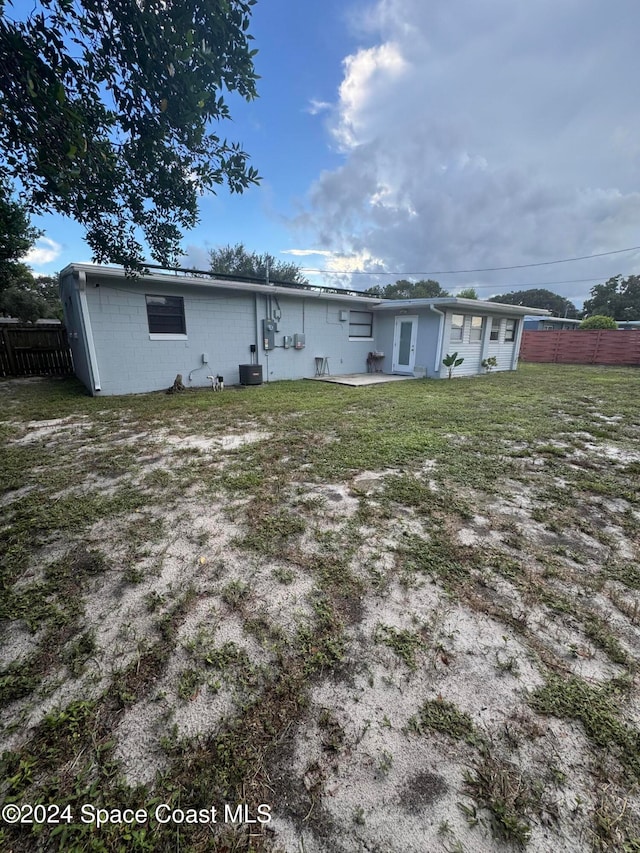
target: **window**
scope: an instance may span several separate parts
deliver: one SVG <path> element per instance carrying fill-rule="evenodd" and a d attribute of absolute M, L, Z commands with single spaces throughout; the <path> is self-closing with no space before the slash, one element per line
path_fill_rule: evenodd
<path fill-rule="evenodd" d="M 517 326 L 517 320 L 507 320 L 505 330 L 505 342 L 513 342 L 515 341 Z"/>
<path fill-rule="evenodd" d="M 168 296 L 146 295 L 146 302 L 149 330 L 150 334 L 179 335 L 186 335 L 186 329 L 183 297 Z"/>
<path fill-rule="evenodd" d="M 452 314 L 450 341 L 462 341 L 463 339 L 464 315 Z"/>
<path fill-rule="evenodd" d="M 351 310 L 349 316 L 349 338 L 373 338 L 373 312 L 368 312 Z"/>
<path fill-rule="evenodd" d="M 500 332 L 501 320 L 493 317 L 492 324 L 490 334 L 490 341 L 499 341 L 500 337 Z"/>
<path fill-rule="evenodd" d="M 470 337 L 470 342 L 480 342 L 482 338 L 483 327 L 484 319 L 478 316 L 471 316 Z"/>

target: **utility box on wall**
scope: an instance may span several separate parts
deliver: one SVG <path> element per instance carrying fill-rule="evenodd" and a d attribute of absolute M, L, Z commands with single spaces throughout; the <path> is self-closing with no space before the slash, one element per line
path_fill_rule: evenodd
<path fill-rule="evenodd" d="M 305 334 L 295 334 L 293 340 L 294 344 L 294 348 L 297 350 L 303 349 L 305 346 Z"/>
<path fill-rule="evenodd" d="M 272 320 L 263 319 L 262 323 L 263 325 L 263 345 L 265 350 L 272 350 L 275 346 L 275 337 L 276 325 L 274 321 Z"/>
<path fill-rule="evenodd" d="M 293 337 L 291 336 L 283 336 L 283 348 L 287 349 L 291 347 L 293 343 Z"/>

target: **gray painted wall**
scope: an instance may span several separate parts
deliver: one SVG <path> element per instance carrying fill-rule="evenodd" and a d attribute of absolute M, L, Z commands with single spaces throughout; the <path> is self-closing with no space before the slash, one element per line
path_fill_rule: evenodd
<path fill-rule="evenodd" d="M 375 313 L 376 319 L 376 350 L 384 352 L 385 356 L 382 366 L 383 372 L 392 373 L 394 327 L 397 316 L 418 316 L 418 328 L 416 346 L 415 374 L 430 377 L 435 377 L 435 360 L 440 316 L 427 309 L 409 306 L 404 314 L 400 314 L 400 309 L 378 309 Z"/>
<path fill-rule="evenodd" d="M 330 371 L 334 373 L 365 372 L 367 354 L 373 347 L 373 339 L 349 340 L 349 321 L 340 319 L 341 312 L 349 312 L 349 303 L 314 297 L 278 296 L 280 311 L 275 349 L 267 355 L 262 346 L 262 318 L 266 317 L 267 299 L 265 294 L 183 284 L 178 286 L 150 281 L 106 278 L 89 273 L 87 277 L 86 298 L 99 370 L 102 395 L 145 392 L 169 387 L 179 372 L 186 386 L 208 386 L 207 374 L 222 374 L 227 385 L 239 382 L 239 365 L 251 363 L 250 345 L 258 342 L 258 358 L 265 380 L 305 378 L 315 375 L 315 356 L 328 356 Z M 187 334 L 185 339 L 150 339 L 145 294 L 183 296 Z M 66 308 L 67 329 L 78 329 L 79 338 L 72 343 L 78 378 L 93 392 L 86 356 L 83 352 L 81 327 Z M 306 347 L 301 350 L 281 348 L 283 335 L 305 334 Z M 78 303 L 77 283 L 70 276 L 63 284 L 62 291 Z M 208 354 L 208 364 L 203 366 L 202 353 Z"/>

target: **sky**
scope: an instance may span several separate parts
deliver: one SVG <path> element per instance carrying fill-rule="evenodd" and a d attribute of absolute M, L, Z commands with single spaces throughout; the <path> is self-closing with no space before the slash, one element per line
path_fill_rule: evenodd
<path fill-rule="evenodd" d="M 530 287 L 545 287 L 581 305 L 592 287 L 615 275 L 640 274 L 640 56 L 636 44 L 640 15 L 638 0 L 536 0 L 325 0 L 320 4 L 291 0 L 257 0 L 250 29 L 255 40 L 259 98 L 249 103 L 231 95 L 228 99 L 233 119 L 221 128 L 229 139 L 241 142 L 262 177 L 261 185 L 234 197 L 225 190 L 201 200 L 199 225 L 183 238 L 183 266 L 207 269 L 209 250 L 242 242 L 249 251 L 269 252 L 281 260 L 301 265 L 312 282 L 358 289 L 408 279 L 433 278 L 452 293 L 473 285 L 481 298 Z M 50 275 L 72 262 L 92 260 L 78 224 L 48 215 L 32 221 L 46 232 L 27 259 L 35 271 Z M 581 261 L 548 262 L 597 255 Z"/>

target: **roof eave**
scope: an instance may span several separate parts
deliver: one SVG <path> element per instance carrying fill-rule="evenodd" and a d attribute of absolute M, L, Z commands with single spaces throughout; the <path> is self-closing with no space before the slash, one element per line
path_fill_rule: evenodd
<path fill-rule="evenodd" d="M 218 278 L 207 278 L 171 273 L 152 272 L 130 279 L 132 285 L 137 281 L 166 285 L 195 286 L 210 289 L 226 289 L 238 292 L 251 292 L 269 295 L 273 294 L 342 302 L 348 302 L 372 308 L 382 300 L 375 297 L 370 298 L 353 295 L 327 292 L 320 290 L 264 284 L 257 282 L 241 282 Z M 71 263 L 60 272 L 60 279 L 81 271 L 86 274 L 108 279 L 115 279 L 124 277 L 124 269 L 120 268 L 90 264 Z"/>

